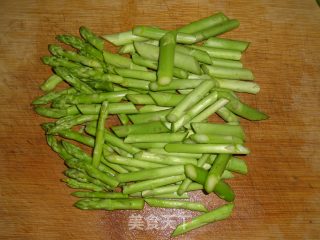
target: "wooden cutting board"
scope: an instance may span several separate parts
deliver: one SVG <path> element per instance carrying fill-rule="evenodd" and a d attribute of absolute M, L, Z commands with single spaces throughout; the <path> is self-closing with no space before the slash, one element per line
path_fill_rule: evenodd
<path fill-rule="evenodd" d="M 242 121 L 247 135 L 247 145 L 253 152 L 246 158 L 250 171 L 248 176 L 238 176 L 230 182 L 236 193 L 235 210 L 231 219 L 204 227 L 176 239 L 316 239 L 320 237 L 319 176 L 320 164 L 319 160 L 320 128 L 319 123 L 320 83 L 320 9 L 314 0 L 277 0 L 161 1 L 150 0 L 146 1 L 15 1 L 1 0 L 0 5 L 0 181 L 0 239 L 169 239 L 172 225 L 197 214 L 185 211 L 145 208 L 143 212 L 120 211 L 116 212 L 98 211 L 81 211 L 71 206 L 76 199 L 69 195 L 72 191 L 59 181 L 65 168 L 58 156 L 49 149 L 39 124 L 47 120 L 34 114 L 30 102 L 41 93 L 37 86 L 50 74 L 50 68 L 40 63 L 40 56 L 48 55 L 47 44 L 55 42 L 55 35 L 66 33 L 77 34 L 81 25 L 87 26 L 98 34 L 113 33 L 128 30 L 138 24 L 155 25 L 165 29 L 172 29 L 222 10 L 229 17 L 238 19 L 241 23 L 240 28 L 225 36 L 251 41 L 251 45 L 243 60 L 246 67 L 252 69 L 262 90 L 258 95 L 241 95 L 246 102 L 268 113 L 271 119 L 261 122 Z M 201 200 L 211 209 L 222 203 L 214 195 L 203 196 L 200 192 L 192 195 L 192 200 Z M 129 222 L 135 217 L 141 220 L 143 230 L 133 229 Z M 147 229 L 147 220 L 153 217 L 154 229 Z"/>

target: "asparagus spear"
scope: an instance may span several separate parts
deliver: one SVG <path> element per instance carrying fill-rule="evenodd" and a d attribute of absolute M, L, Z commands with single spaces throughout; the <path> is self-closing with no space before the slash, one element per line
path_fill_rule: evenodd
<path fill-rule="evenodd" d="M 235 50 L 243 52 L 244 51 L 247 49 L 250 43 L 245 41 L 235 40 L 228 39 L 222 38 L 213 37 L 204 42 L 203 46 L 213 47 L 218 48 Z"/>
<path fill-rule="evenodd" d="M 95 144 L 93 151 L 93 154 L 92 165 L 95 167 L 99 166 L 101 160 L 100 160 L 102 156 L 102 151 L 104 142 L 105 122 L 108 116 L 108 101 L 107 103 L 106 101 L 102 103 L 98 120 L 97 127 L 96 135 Z"/>
<path fill-rule="evenodd" d="M 104 40 L 97 36 L 93 33 L 87 28 L 83 26 L 81 26 L 79 30 L 80 33 L 83 38 L 96 48 L 101 51 L 103 51 L 104 47 Z"/>
<path fill-rule="evenodd" d="M 63 79 L 55 74 L 54 74 L 50 76 L 46 81 L 41 84 L 40 89 L 46 92 L 53 90 L 59 83 L 63 81 Z"/>
<path fill-rule="evenodd" d="M 135 41 L 145 41 L 149 39 L 142 37 L 138 36 L 135 34 L 133 34 L 132 30 L 129 30 L 129 31 L 112 34 L 102 35 L 101 37 L 106 40 L 112 43 L 117 46 L 121 46 L 127 44 L 132 43 Z"/>
<path fill-rule="evenodd" d="M 144 200 L 142 199 L 137 198 L 133 199 L 93 199 L 91 198 L 87 199 L 85 198 L 78 201 L 74 204 L 77 208 L 84 210 L 96 209 L 111 210 L 129 210 L 127 209 L 134 210 L 139 210 L 143 209 L 144 205 Z"/>
<path fill-rule="evenodd" d="M 165 150 L 169 152 L 173 152 L 192 153 L 220 153 L 239 154 L 249 154 L 249 149 L 244 146 L 240 144 L 188 144 L 174 143 L 170 143 L 165 146 Z"/>
<path fill-rule="evenodd" d="M 194 202 L 178 201 L 170 200 L 166 200 L 151 198 L 148 198 L 144 199 L 147 204 L 152 207 L 169 208 L 184 209 L 203 212 L 208 212 L 207 208 L 203 205 L 200 203 Z"/>
<path fill-rule="evenodd" d="M 100 198 L 115 199 L 124 198 L 128 198 L 128 196 L 129 195 L 118 192 L 102 192 L 97 191 L 91 192 L 77 191 L 70 194 L 76 197 L 83 198 Z"/>
<path fill-rule="evenodd" d="M 185 222 L 177 226 L 177 227 L 174 231 L 171 236 L 177 236 L 185 233 L 192 230 L 208 224 L 216 221 L 220 221 L 225 219 L 229 217 L 230 216 L 233 209 L 234 205 L 233 203 L 229 203 L 224 205 L 209 212 L 194 218 L 189 222 Z"/>
<path fill-rule="evenodd" d="M 127 143 L 147 142 L 180 142 L 182 141 L 186 138 L 187 134 L 188 133 L 157 133 L 155 134 L 130 134 L 125 138 L 124 142 Z"/>
<path fill-rule="evenodd" d="M 160 85 L 165 85 L 169 84 L 172 80 L 175 54 L 176 38 L 177 32 L 173 31 L 166 33 L 160 40 L 159 61 L 159 65 L 157 73 L 157 83 Z"/>
<path fill-rule="evenodd" d="M 154 133 L 164 133 L 169 132 L 169 130 L 162 122 L 158 121 L 159 122 L 153 122 L 147 123 L 137 124 L 122 126 L 115 126 L 111 128 L 115 133 L 118 137 L 125 137 L 129 135 L 130 134 L 135 134 Z"/>

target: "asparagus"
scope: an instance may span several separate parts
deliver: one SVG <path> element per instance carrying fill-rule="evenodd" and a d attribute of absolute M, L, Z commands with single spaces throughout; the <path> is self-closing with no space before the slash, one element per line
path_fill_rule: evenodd
<path fill-rule="evenodd" d="M 96 48 L 101 51 L 103 51 L 104 47 L 104 40 L 97 36 L 93 33 L 87 28 L 83 26 L 81 26 L 79 30 L 81 36 L 92 45 Z"/>
<path fill-rule="evenodd" d="M 178 52 L 175 52 L 174 59 L 174 66 L 182 69 L 196 74 L 200 74 L 201 70 L 197 61 L 191 56 L 186 55 Z M 144 43 L 140 42 L 135 42 L 134 45 L 137 52 L 143 57 L 151 60 L 158 61 L 159 57 L 159 47 Z"/>
<path fill-rule="evenodd" d="M 162 178 L 159 177 L 154 179 L 142 181 L 128 185 L 125 185 L 123 188 L 123 193 L 128 194 L 130 194 L 143 191 L 145 190 L 152 189 L 170 184 L 178 182 L 184 179 L 185 177 L 184 175 L 180 175 L 170 176 L 167 175 L 166 177 L 162 177 Z M 149 169 L 146 171 L 151 171 L 154 169 Z M 120 173 L 118 176 L 121 175 Z M 129 174 L 131 173 L 126 173 Z"/>
<path fill-rule="evenodd" d="M 209 55 L 204 51 L 194 48 L 190 48 L 179 45 L 176 46 L 176 51 L 180 53 L 192 56 L 200 62 L 202 62 L 208 64 L 212 64 L 212 61 Z"/>
<path fill-rule="evenodd" d="M 159 65 L 157 73 L 157 84 L 161 85 L 165 85 L 169 84 L 172 80 L 175 55 L 175 51 L 176 41 L 177 32 L 173 31 L 166 33 L 160 40 L 159 61 Z"/>
<path fill-rule="evenodd" d="M 120 102 L 124 96 L 128 95 L 128 91 L 120 91 L 118 92 L 105 92 L 90 94 L 84 94 L 70 95 L 65 97 L 61 96 L 59 100 L 69 104 L 86 104 L 101 103 L 105 101 L 112 102 Z"/>
<path fill-rule="evenodd" d="M 225 135 L 211 134 L 194 134 L 190 136 L 191 139 L 198 143 L 225 143 L 238 144 L 242 144 L 244 143 L 243 139 L 238 137 Z"/>
<path fill-rule="evenodd" d="M 148 26 L 137 26 L 133 28 L 133 33 L 138 36 L 145 37 L 151 39 L 160 40 L 168 31 L 160 29 L 160 28 Z M 183 32 L 178 32 L 177 35 L 176 40 L 178 43 L 189 44 L 195 43 L 197 39 L 196 38 L 194 35 L 182 33 Z"/>
<path fill-rule="evenodd" d="M 165 146 L 165 150 L 169 152 L 173 152 L 192 153 L 220 153 L 239 154 L 249 154 L 249 149 L 244 146 L 240 144 L 188 144 L 174 143 L 170 143 Z"/>
<path fill-rule="evenodd" d="M 206 180 L 204 186 L 205 190 L 209 193 L 213 191 L 217 183 L 220 181 L 222 174 L 226 168 L 226 167 L 231 156 L 230 154 L 219 154 L 218 156 L 213 163 L 211 168 L 206 178 Z"/>
<path fill-rule="evenodd" d="M 188 199 L 190 198 L 188 194 L 186 193 L 185 193 L 181 195 L 179 195 L 175 192 L 171 193 L 164 194 L 154 195 L 153 198 L 168 199 Z"/>
<path fill-rule="evenodd" d="M 157 153 L 153 153 L 145 151 L 142 151 L 135 154 L 135 158 L 143 160 L 150 162 L 158 163 L 162 164 L 171 165 L 193 164 L 196 164 L 196 160 L 194 158 L 190 158 L 178 156 L 169 155 L 165 155 Z"/>
<path fill-rule="evenodd" d="M 118 137 L 125 137 L 129 135 L 130 134 L 134 134 L 153 133 L 164 133 L 169 132 L 169 130 L 162 122 L 158 121 L 159 122 L 154 122 L 138 124 L 129 125 L 121 126 L 115 126 L 111 128 Z"/>
<path fill-rule="evenodd" d="M 142 192 L 142 196 L 145 197 L 152 197 L 157 196 L 163 194 L 173 193 L 177 192 L 179 188 L 182 185 L 176 184 L 174 185 L 170 185 L 152 189 L 150 190 L 145 190 Z M 204 187 L 200 184 L 191 182 L 186 189 L 186 191 L 191 191 L 202 190 L 203 188 Z M 185 179 L 184 181 L 188 180 L 189 179 Z M 178 194 L 181 195 L 183 194 Z"/>
<path fill-rule="evenodd" d="M 198 159 L 198 158 L 202 157 L 202 154 L 198 154 L 184 153 L 172 153 L 168 152 L 162 148 L 149 148 L 148 151 L 154 153 L 166 155 L 173 156 L 181 157 L 192 158 Z"/>
<path fill-rule="evenodd" d="M 219 96 L 222 97 L 223 97 L 229 100 L 229 102 L 226 106 L 229 110 L 238 115 L 244 118 L 251 120 L 263 120 L 268 118 L 268 117 L 265 113 L 261 112 L 258 110 L 254 109 L 240 101 L 240 100 L 236 98 L 230 94 L 221 92 L 219 92 Z"/>
<path fill-rule="evenodd" d="M 149 71 L 136 70 L 130 69 L 120 68 L 116 68 L 114 69 L 117 74 L 123 77 L 139 79 L 143 80 L 152 81 L 156 81 L 157 77 L 155 72 Z"/>
<path fill-rule="evenodd" d="M 77 90 L 73 88 L 69 88 L 59 91 L 51 91 L 49 92 L 44 95 L 38 97 L 34 100 L 32 102 L 33 105 L 47 104 L 53 100 L 60 97 L 60 96 L 64 95 L 73 94 L 77 92 Z"/>
<path fill-rule="evenodd" d="M 96 185 L 92 183 L 80 182 L 74 179 L 69 178 L 61 180 L 66 183 L 70 188 L 77 189 L 83 189 L 95 191 L 103 191 L 104 189 L 105 188 Z"/>
<path fill-rule="evenodd" d="M 233 19 L 231 20 L 225 21 L 221 23 L 210 28 L 207 28 L 203 30 L 201 30 L 195 33 L 196 37 L 199 42 L 207 39 L 221 34 L 232 30 L 236 28 L 240 25 L 239 21 L 235 19 Z"/>
<path fill-rule="evenodd" d="M 220 107 L 222 108 L 218 109 L 216 113 L 224 120 L 229 123 L 237 123 L 239 122 L 238 117 L 225 107 Z"/>
<path fill-rule="evenodd" d="M 174 165 L 176 166 L 171 166 L 158 168 L 143 170 L 136 172 L 126 173 L 122 174 L 118 174 L 117 177 L 118 181 L 123 182 L 127 182 L 145 180 L 155 179 L 163 177 L 176 176 L 180 175 L 184 173 L 184 169 L 183 165 Z M 182 180 L 184 179 L 181 179 L 176 182 Z"/>
<path fill-rule="evenodd" d="M 213 63 L 219 59 L 220 61 L 220 65 L 225 66 L 223 65 L 227 65 L 225 61 L 224 64 L 221 64 L 221 60 L 240 60 L 242 55 L 240 51 L 225 49 L 216 48 L 203 46 L 193 45 L 189 46 L 189 47 L 207 52 L 208 55 L 213 58 Z"/>
<path fill-rule="evenodd" d="M 154 100 L 148 95 L 144 94 L 130 94 L 126 96 L 130 102 L 131 102 L 135 104 L 142 104 L 151 105 L 155 104 Z"/>
<path fill-rule="evenodd" d="M 193 131 L 197 133 L 204 134 L 214 134 L 232 136 L 237 137 L 241 139 L 244 139 L 245 137 L 244 131 L 240 125 L 219 124 L 217 123 L 196 123 L 196 122 L 191 124 Z"/>
<path fill-rule="evenodd" d="M 152 207 L 169 208 L 184 209 L 203 212 L 208 212 L 207 208 L 203 205 L 201 203 L 193 202 L 179 201 L 169 200 L 165 200 L 152 198 L 148 198 L 144 200 L 146 201 L 148 205 Z"/>
<path fill-rule="evenodd" d="M 103 35 L 101 37 L 106 40 L 117 46 L 120 46 L 135 42 L 136 41 L 145 41 L 149 39 L 142 37 L 138 36 L 135 34 L 133 34 L 132 30 L 129 30 L 129 31 L 117 33 L 113 34 Z"/>
<path fill-rule="evenodd" d="M 171 107 L 175 106 L 185 97 L 178 94 L 167 93 L 157 92 L 150 92 L 150 95 L 155 102 L 158 106 Z"/>
<path fill-rule="evenodd" d="M 118 51 L 119 54 L 131 54 L 135 53 L 135 49 L 133 43 L 129 43 L 127 44 L 126 44 L 120 47 Z"/>
<path fill-rule="evenodd" d="M 177 131 L 186 124 L 190 122 L 193 119 L 205 109 L 211 105 L 217 100 L 217 96 L 218 96 L 217 92 L 213 92 L 211 93 L 196 104 L 186 112 L 185 112 L 183 116 L 178 119 L 177 121 L 172 124 L 172 131 L 175 132 Z"/>
<path fill-rule="evenodd" d="M 108 106 L 107 111 L 108 109 L 109 114 L 128 114 L 137 113 L 138 111 L 134 105 L 130 102 L 125 103 L 125 102 L 121 103 L 109 103 Z M 92 115 L 99 114 L 101 106 L 100 104 L 77 104 L 77 106 L 76 106 L 82 114 L 87 115 Z"/>
<path fill-rule="evenodd" d="M 154 105 L 148 105 L 144 106 L 140 108 L 139 107 L 139 112 L 140 114 L 147 113 L 151 113 L 158 112 L 166 110 L 170 110 L 170 107 L 165 107 Z"/>
<path fill-rule="evenodd" d="M 125 138 L 124 142 L 127 143 L 147 142 L 178 142 L 182 141 L 186 138 L 187 134 L 188 133 L 159 133 L 157 134 L 130 134 Z"/>
<path fill-rule="evenodd" d="M 247 174 L 248 171 L 247 166 L 244 160 L 235 157 L 231 157 L 227 165 L 227 170 L 238 173 L 243 174 Z"/>
<path fill-rule="evenodd" d="M 194 218 L 189 222 L 184 222 L 177 226 L 177 227 L 171 235 L 172 237 L 180 235 L 192 230 L 208 224 L 214 222 L 223 220 L 229 217 L 230 216 L 233 209 L 234 205 L 233 203 L 229 203 L 222 206 L 202 215 L 198 216 Z"/>
<path fill-rule="evenodd" d="M 168 143 L 152 143 L 148 142 L 150 143 L 135 143 L 131 144 L 132 146 L 142 149 L 157 148 L 162 148 Z"/>
<path fill-rule="evenodd" d="M 80 67 L 81 65 L 77 63 L 72 62 L 65 59 L 53 56 L 44 56 L 46 57 L 42 57 L 41 59 L 43 63 L 52 67 L 64 67 L 69 68 Z"/>
<path fill-rule="evenodd" d="M 239 68 L 220 67 L 216 66 L 202 65 L 202 67 L 203 71 L 213 77 L 222 78 L 238 79 L 243 80 L 254 80 L 254 77 L 252 73 L 249 69 Z"/>
<path fill-rule="evenodd" d="M 108 102 L 103 102 L 101 106 L 100 112 L 97 125 L 96 137 L 95 141 L 95 145 L 93 150 L 93 154 L 92 165 L 95 167 L 99 166 L 103 148 L 104 141 L 105 123 L 106 120 L 108 116 Z"/>
<path fill-rule="evenodd" d="M 111 156 L 107 156 L 106 158 L 109 162 L 118 164 L 123 165 L 129 166 L 136 167 L 143 169 L 157 168 L 161 167 L 165 167 L 167 165 L 157 163 L 149 162 L 144 161 L 136 159 L 124 157 L 117 155 L 109 155 Z"/>
<path fill-rule="evenodd" d="M 71 193 L 71 195 L 76 197 L 83 198 L 100 198 L 105 199 L 103 198 L 112 199 L 126 198 L 130 197 L 126 194 L 125 194 L 118 192 L 98 192 L 100 191 L 90 192 L 79 191 Z"/>
<path fill-rule="evenodd" d="M 53 90 L 59 83 L 63 81 L 63 79 L 55 74 L 52 75 L 44 82 L 40 85 L 40 89 L 46 92 Z"/>
<path fill-rule="evenodd" d="M 210 38 L 206 41 L 205 41 L 203 45 L 205 46 L 218 48 L 235 50 L 243 52 L 244 51 L 247 49 L 250 43 L 249 42 L 236 40 L 227 39 L 221 38 L 214 37 Z"/>
<path fill-rule="evenodd" d="M 179 32 L 192 34 L 212 27 L 224 22 L 228 20 L 228 19 L 223 13 L 219 12 L 215 14 L 210 16 L 188 24 L 178 29 Z"/>
<path fill-rule="evenodd" d="M 128 210 L 126 209 L 135 210 L 139 210 L 143 209 L 144 205 L 144 201 L 145 200 L 136 198 L 134 199 L 93 199 L 91 198 L 87 199 L 85 198 L 78 201 L 74 204 L 77 208 L 85 210 L 92 209 L 114 210 Z"/>
<path fill-rule="evenodd" d="M 206 93 L 210 91 L 210 90 L 214 85 L 215 84 L 211 81 L 204 81 L 198 86 L 180 102 L 179 103 L 167 116 L 167 120 L 170 122 L 175 122 L 183 115 L 184 111 L 191 107 L 196 103 L 200 101 Z"/>
<path fill-rule="evenodd" d="M 216 81 L 218 86 L 221 88 L 229 89 L 238 92 L 242 92 L 255 94 L 259 92 L 260 90 L 260 88 L 258 84 L 253 82 L 243 81 L 234 80 L 226 79 L 221 79 L 215 78 L 215 82 Z"/>

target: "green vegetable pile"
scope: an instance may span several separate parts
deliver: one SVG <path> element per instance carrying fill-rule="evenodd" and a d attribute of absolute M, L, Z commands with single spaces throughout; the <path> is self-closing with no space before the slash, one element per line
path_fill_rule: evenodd
<path fill-rule="evenodd" d="M 99 37 L 83 26 L 80 30 L 81 38 L 70 35 L 58 35 L 57 40 L 77 50 L 69 51 L 58 45 L 53 44 L 49 45 L 50 56 L 43 57 L 42 61 L 53 68 L 53 74 L 39 87 L 46 93 L 33 101 L 35 111 L 42 116 L 55 119 L 57 121 L 43 123 L 42 127 L 45 131 L 48 144 L 64 161 L 68 168 L 64 173 L 67 178 L 63 180 L 69 187 L 82 190 L 71 194 L 81 199 L 75 203 L 76 208 L 113 210 L 124 209 L 143 209 L 145 202 L 152 207 L 177 208 L 206 212 L 188 222 L 179 224 L 171 236 L 176 236 L 209 223 L 227 218 L 231 214 L 235 197 L 233 190 L 225 180 L 234 177 L 234 173 L 247 174 L 247 167 L 245 161 L 237 157 L 249 153 L 249 149 L 244 146 L 245 134 L 239 123 L 239 117 L 251 120 L 260 120 L 267 119 L 267 115 L 247 105 L 238 98 L 236 92 L 255 94 L 260 90 L 259 85 L 251 81 L 255 78 L 251 71 L 243 67 L 240 58 L 249 45 L 246 41 L 233 40 L 215 37 L 240 26 L 238 20 L 231 20 L 221 12 L 172 31 L 167 31 L 156 27 L 138 26 L 129 31 Z M 188 201 L 188 192 L 202 190 L 206 193 L 212 193 L 229 203 L 210 211 L 201 203 Z M 106 119 L 117 115 L 122 125 L 106 127 Z M 105 40 L 119 47 L 119 54 L 112 53 L 104 48 Z M 223 119 L 226 123 L 209 123 L 208 118 L 215 113 Z M 55 89 L 62 81 L 70 86 L 62 90 Z M 87 147 L 92 148 L 92 153 L 88 154 Z"/>

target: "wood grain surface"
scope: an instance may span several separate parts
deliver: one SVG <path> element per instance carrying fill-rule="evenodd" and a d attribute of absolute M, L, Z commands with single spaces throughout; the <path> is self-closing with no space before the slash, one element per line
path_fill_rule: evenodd
<path fill-rule="evenodd" d="M 242 95 L 243 100 L 271 115 L 269 120 L 260 122 L 241 121 L 247 134 L 247 144 L 253 153 L 246 157 L 250 171 L 248 176 L 238 176 L 230 182 L 236 193 L 235 210 L 230 219 L 198 229 L 175 239 L 320 239 L 319 177 L 320 163 L 319 159 L 320 129 L 320 9 L 314 0 L 210 0 L 158 1 L 152 0 L 132 1 L 78 1 L 74 0 L 62 1 L 18 1 L 0 0 L 0 185 L 0 239 L 168 239 L 172 230 L 168 228 L 153 230 L 129 230 L 128 221 L 133 214 L 142 214 L 143 220 L 153 215 L 163 220 L 166 216 L 180 218 L 183 214 L 191 216 L 189 211 L 144 208 L 142 212 L 79 211 L 72 206 L 76 198 L 69 195 L 72 191 L 59 181 L 65 167 L 56 154 L 52 152 L 46 144 L 43 132 L 38 125 L 46 120 L 33 113 L 30 101 L 41 94 L 38 86 L 50 74 L 50 68 L 40 63 L 40 57 L 48 54 L 47 44 L 55 42 L 55 35 L 65 33 L 77 34 L 81 25 L 87 26 L 99 34 L 125 31 L 138 24 L 155 25 L 167 29 L 175 28 L 194 20 L 208 16 L 217 11 L 222 11 L 229 17 L 239 19 L 241 27 L 225 36 L 251 41 L 252 43 L 243 60 L 246 66 L 253 70 L 262 90 L 258 95 Z M 205 196 L 201 193 L 196 193 L 191 198 L 203 201 L 211 209 L 222 203 L 214 195 Z"/>

